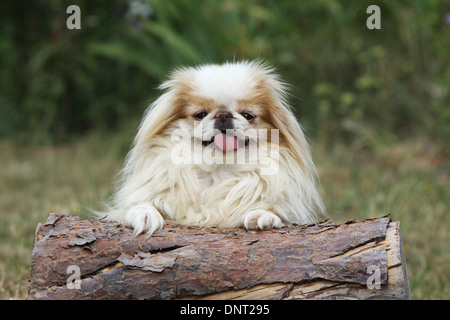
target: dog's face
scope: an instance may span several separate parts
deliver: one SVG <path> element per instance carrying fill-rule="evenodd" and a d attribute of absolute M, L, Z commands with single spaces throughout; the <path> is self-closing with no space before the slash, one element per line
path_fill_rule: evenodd
<path fill-rule="evenodd" d="M 256 142 L 258 130 L 273 128 L 267 121 L 268 118 L 267 113 L 260 105 L 250 103 L 242 99 L 231 101 L 225 104 L 219 104 L 214 98 L 208 98 L 200 105 L 193 104 L 188 107 L 188 112 L 189 116 L 182 121 L 187 122 L 192 129 L 197 142 L 200 141 L 205 148 L 212 144 L 224 152 L 228 152 L 240 149 L 249 145 L 251 139 Z"/>
<path fill-rule="evenodd" d="M 262 68 L 249 65 L 224 64 L 224 65 L 204 66 L 198 69 L 194 68 L 180 70 L 174 73 L 172 80 L 165 85 L 173 91 L 174 96 L 173 111 L 168 113 L 173 115 L 172 128 L 188 130 L 194 139 L 194 143 L 199 143 L 204 148 L 212 146 L 223 152 L 232 152 L 244 148 L 253 142 L 259 143 L 260 132 L 264 132 L 264 140 L 270 143 L 272 138 L 270 129 L 279 129 L 275 121 L 284 114 L 276 104 L 277 89 L 282 85 Z"/>

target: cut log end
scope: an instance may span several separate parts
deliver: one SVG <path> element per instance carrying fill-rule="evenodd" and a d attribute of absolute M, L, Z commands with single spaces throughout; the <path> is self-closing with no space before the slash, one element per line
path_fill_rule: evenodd
<path fill-rule="evenodd" d="M 399 224 L 386 217 L 336 224 L 328 221 L 313 225 L 291 226 L 269 231 L 248 231 L 238 228 L 223 229 L 211 228 L 193 228 L 181 226 L 166 225 L 163 230 L 150 237 L 144 235 L 134 236 L 133 232 L 122 225 L 95 220 L 91 221 L 72 216 L 50 214 L 46 222 L 37 227 L 33 249 L 29 281 L 29 299 L 298 299 L 410 299 L 410 294 Z"/>

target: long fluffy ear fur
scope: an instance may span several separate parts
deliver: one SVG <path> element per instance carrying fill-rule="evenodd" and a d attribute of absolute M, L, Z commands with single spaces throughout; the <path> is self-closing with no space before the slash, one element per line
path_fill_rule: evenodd
<path fill-rule="evenodd" d="M 108 207 L 107 218 L 113 220 L 123 221 L 123 214 L 130 206 L 135 205 L 134 199 L 139 196 L 136 192 L 140 184 L 144 184 L 142 173 L 144 169 L 149 167 L 148 163 L 154 160 L 148 156 L 149 150 L 153 147 L 154 137 L 161 133 L 170 123 L 180 116 L 177 109 L 173 108 L 176 96 L 175 88 L 167 88 L 167 91 L 163 94 L 148 107 L 144 115 L 134 140 L 132 148 L 126 157 L 124 166 L 120 173 L 120 177 L 117 183 L 118 190 L 114 195 L 111 201 L 112 206 Z"/>
<path fill-rule="evenodd" d="M 186 69 L 181 68 L 174 71 L 171 75 L 170 79 L 159 86 L 159 89 L 166 91 L 146 110 L 144 115 L 137 134 L 134 141 L 134 149 L 138 150 L 150 141 L 151 138 L 161 133 L 171 123 L 175 120 L 184 116 L 184 109 L 186 102 L 183 100 L 186 92 L 193 90 L 189 85 L 189 81 L 186 77 L 188 73 Z"/>
<path fill-rule="evenodd" d="M 263 92 L 270 92 L 265 96 L 265 100 L 270 102 L 270 107 L 267 108 L 269 112 L 270 120 L 274 127 L 279 129 L 280 145 L 288 148 L 291 155 L 300 165 L 306 177 L 314 181 L 317 179 L 317 173 L 312 158 L 306 137 L 291 108 L 287 101 L 287 84 L 281 81 L 278 75 L 273 68 L 265 66 L 265 63 L 258 63 L 257 67 L 262 69 L 264 72 L 261 83 Z"/>
<path fill-rule="evenodd" d="M 294 171 L 301 170 L 301 178 L 304 182 L 298 187 L 302 189 L 305 197 L 301 204 L 305 206 L 305 211 L 311 222 L 323 218 L 327 216 L 325 207 L 319 194 L 316 188 L 316 183 L 318 180 L 318 176 L 316 168 L 312 160 L 312 157 L 307 139 L 287 100 L 286 84 L 281 81 L 273 69 L 265 69 L 270 73 L 266 74 L 264 83 L 267 90 L 271 91 L 269 102 L 272 105 L 268 108 L 269 112 L 270 120 L 275 128 L 279 128 L 279 134 L 280 154 L 286 154 L 285 160 L 288 162 L 284 164 Z M 298 175 L 299 171 L 294 173 Z"/>

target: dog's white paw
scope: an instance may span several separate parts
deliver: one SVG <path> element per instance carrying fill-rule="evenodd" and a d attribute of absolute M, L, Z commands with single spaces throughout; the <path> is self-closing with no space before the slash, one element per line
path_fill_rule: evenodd
<path fill-rule="evenodd" d="M 152 205 L 148 203 L 142 203 L 144 204 L 137 205 L 133 207 L 126 213 L 125 220 L 126 225 L 133 228 L 135 235 L 137 235 L 145 232 L 149 235 L 151 235 L 155 232 L 161 230 L 164 224 L 164 220 L 158 210 Z"/>
<path fill-rule="evenodd" d="M 247 213 L 244 217 L 244 227 L 247 229 L 258 229 L 262 230 L 276 228 L 281 228 L 283 225 L 281 219 L 273 213 L 268 211 L 262 210 L 255 210 Z"/>

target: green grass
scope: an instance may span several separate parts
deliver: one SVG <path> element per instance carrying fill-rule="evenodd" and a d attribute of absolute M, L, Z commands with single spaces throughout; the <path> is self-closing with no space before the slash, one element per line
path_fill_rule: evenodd
<path fill-rule="evenodd" d="M 449 159 L 441 147 L 425 140 L 411 140 L 394 145 L 382 144 L 368 146 L 336 144 L 332 147 L 326 147 L 322 144 L 313 145 L 313 151 L 321 179 L 321 190 L 331 218 L 339 223 L 348 219 L 362 219 L 390 214 L 393 220 L 400 221 L 412 294 L 414 299 L 450 299 L 449 285 L 450 265 L 448 248 L 449 232 L 448 228 L 449 210 L 448 186 L 450 181 L 449 170 Z M 132 135 L 120 135 L 107 137 L 95 134 L 66 145 L 42 147 L 33 146 L 17 147 L 13 141 L 0 141 L 0 157 L 2 165 L 0 172 L 0 274 L 0 299 L 22 299 L 27 297 L 27 279 L 35 228 L 38 223 L 45 220 L 49 212 L 86 215 L 90 208 L 98 210 L 113 190 L 113 181 L 122 163 Z"/>

